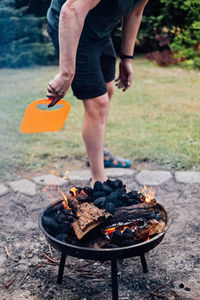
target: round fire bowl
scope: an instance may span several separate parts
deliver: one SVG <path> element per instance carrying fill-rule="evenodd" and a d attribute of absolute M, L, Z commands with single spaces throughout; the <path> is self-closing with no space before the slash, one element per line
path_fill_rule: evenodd
<path fill-rule="evenodd" d="M 40 214 L 39 219 L 39 227 L 44 234 L 49 244 L 53 246 L 56 249 L 64 254 L 79 258 L 91 260 L 97 260 L 101 261 L 110 260 L 114 260 L 128 258 L 141 255 L 149 251 L 157 246 L 163 239 L 166 231 L 157 235 L 150 239 L 144 242 L 139 243 L 134 245 L 123 247 L 104 249 L 101 248 L 97 249 L 86 247 L 79 246 L 68 243 L 62 242 L 51 236 L 44 228 L 42 222 L 42 218 L 46 210 L 61 203 L 62 199 L 61 201 L 54 202 L 54 203 L 46 207 L 46 209 Z M 165 214 L 167 219 L 167 214 L 165 210 L 162 205 L 158 204 Z M 166 229 L 167 227 L 167 222 L 166 223 Z"/>

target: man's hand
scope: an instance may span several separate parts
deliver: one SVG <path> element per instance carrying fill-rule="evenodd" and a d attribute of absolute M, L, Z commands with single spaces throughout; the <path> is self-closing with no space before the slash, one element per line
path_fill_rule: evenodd
<path fill-rule="evenodd" d="M 125 59 L 121 61 L 119 67 L 119 75 L 117 79 L 115 80 L 116 84 L 116 86 L 120 89 L 122 89 L 122 91 L 126 91 L 131 85 L 133 80 L 133 73 L 132 64 L 132 60 L 126 59 Z"/>
<path fill-rule="evenodd" d="M 52 102 L 47 106 L 50 107 L 51 107 L 55 105 L 60 99 L 64 97 L 70 86 L 73 78 L 73 76 L 69 77 L 70 76 L 64 76 L 59 73 L 53 78 L 55 79 L 50 80 L 48 85 L 47 92 L 46 96 L 52 99 Z"/>

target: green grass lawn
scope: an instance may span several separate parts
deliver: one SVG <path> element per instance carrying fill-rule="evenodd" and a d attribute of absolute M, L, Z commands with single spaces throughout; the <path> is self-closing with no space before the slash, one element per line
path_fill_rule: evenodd
<path fill-rule="evenodd" d="M 165 168 L 186 169 L 200 169 L 200 73 L 196 71 L 190 71 L 175 67 L 161 68 L 143 58 L 137 58 L 133 61 L 135 76 L 134 83 L 128 91 L 124 93 L 117 89 L 112 100 L 106 135 L 106 146 L 117 155 L 131 158 L 133 165 L 143 162 L 161 165 Z M 38 134 L 22 134 L 19 129 L 26 106 L 35 99 L 45 97 L 47 83 L 58 71 L 58 67 L 37 67 L 29 69 L 21 69 L 17 70 L 5 69 L 0 69 L 0 102 L 1 106 L 0 113 L 0 179 L 14 178 L 23 171 L 28 174 L 32 172 L 42 172 L 41 170 L 50 168 L 60 170 L 67 167 L 76 161 L 83 161 L 85 156 L 84 147 L 81 136 L 81 127 L 83 111 L 82 103 L 74 98 L 70 90 L 64 98 L 69 101 L 72 107 L 69 117 L 63 129 L 59 132 Z"/>

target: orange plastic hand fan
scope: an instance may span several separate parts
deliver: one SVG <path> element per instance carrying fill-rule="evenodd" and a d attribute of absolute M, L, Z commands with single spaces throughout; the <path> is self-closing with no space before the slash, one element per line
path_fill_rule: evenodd
<path fill-rule="evenodd" d="M 51 99 L 38 99 L 29 104 L 25 112 L 23 120 L 20 128 L 23 133 L 33 133 L 59 131 L 64 125 L 66 119 L 69 113 L 71 107 L 69 103 L 66 101 L 62 99 L 53 107 L 53 111 L 51 107 L 49 110 L 42 110 L 41 107 L 42 106 L 44 107 L 51 103 Z"/>

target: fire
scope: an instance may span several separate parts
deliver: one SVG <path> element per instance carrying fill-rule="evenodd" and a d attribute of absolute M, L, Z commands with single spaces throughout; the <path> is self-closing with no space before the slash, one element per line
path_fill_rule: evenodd
<path fill-rule="evenodd" d="M 55 200 L 54 193 L 55 195 L 55 189 L 56 187 L 56 191 L 61 193 L 64 199 L 63 204 L 66 209 L 71 209 L 68 205 L 68 201 L 66 196 L 61 189 L 56 183 L 56 179 L 55 180 L 54 179 L 52 183 L 53 184 L 45 186 L 42 191 L 46 192 L 49 195 L 50 199 L 50 200 L 53 204 Z M 53 169 L 49 171 L 50 174 L 56 176 L 61 176 L 55 171 L 57 170 Z M 69 170 L 66 170 L 64 176 L 61 178 L 66 181 Z"/>
<path fill-rule="evenodd" d="M 142 196 L 141 195 L 141 200 L 143 200 L 143 196 L 145 197 L 145 202 L 150 203 L 154 198 L 155 191 L 154 190 L 152 187 L 148 190 L 146 186 L 144 184 L 144 187 L 142 191 L 138 191 L 138 194 L 140 194 L 140 193 L 144 195 Z"/>
<path fill-rule="evenodd" d="M 61 194 L 63 195 L 64 201 L 62 202 L 63 206 L 67 209 L 71 209 L 68 205 L 68 201 L 66 195 L 62 192 L 64 191 L 60 190 Z"/>
<path fill-rule="evenodd" d="M 114 227 L 109 228 L 105 229 L 105 233 L 108 235 L 109 235 L 115 231 L 118 230 L 116 231 L 122 232 L 127 228 L 129 227 L 125 225 L 124 226 Z"/>
<path fill-rule="evenodd" d="M 74 197 L 77 197 L 78 193 L 78 189 L 74 187 L 70 189 L 70 191 Z"/>
<path fill-rule="evenodd" d="M 112 227 L 112 228 L 105 229 L 105 233 L 108 235 L 109 235 L 115 231 L 116 229 L 116 227 Z"/>
<path fill-rule="evenodd" d="M 65 180 L 69 177 L 68 176 L 69 170 L 66 170 L 64 176 L 61 178 Z"/>

